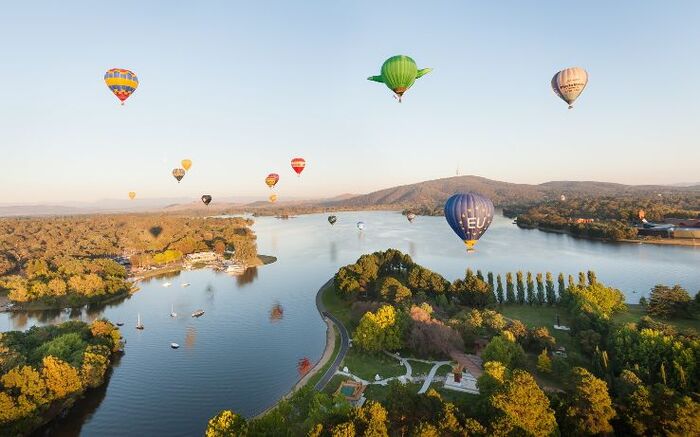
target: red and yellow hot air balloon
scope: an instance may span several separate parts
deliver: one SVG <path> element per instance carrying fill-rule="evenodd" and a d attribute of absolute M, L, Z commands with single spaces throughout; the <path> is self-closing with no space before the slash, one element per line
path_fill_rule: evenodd
<path fill-rule="evenodd" d="M 296 173 L 300 176 L 300 175 L 305 168 L 306 164 L 305 160 L 302 158 L 293 158 L 291 161 L 291 166 Z"/>
<path fill-rule="evenodd" d="M 265 179 L 265 183 L 267 184 L 269 188 L 273 188 L 278 182 L 279 180 L 279 175 L 275 173 L 270 173 Z"/>
<path fill-rule="evenodd" d="M 129 70 L 117 68 L 112 68 L 105 73 L 104 78 L 105 82 L 109 88 L 120 101 L 123 106 L 125 101 L 131 96 L 138 86 L 139 82 L 136 74 Z"/>

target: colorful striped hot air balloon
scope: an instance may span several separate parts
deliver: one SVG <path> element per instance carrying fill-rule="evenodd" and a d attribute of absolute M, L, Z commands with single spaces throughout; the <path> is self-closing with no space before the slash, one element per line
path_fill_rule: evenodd
<path fill-rule="evenodd" d="M 490 199 L 475 193 L 466 193 L 462 194 L 455 194 L 446 201 L 444 211 L 446 220 L 452 229 L 464 242 L 468 251 L 471 251 L 479 238 L 484 234 L 493 220 L 494 210 L 494 206 Z"/>
<path fill-rule="evenodd" d="M 174 178 L 175 177 L 178 182 L 179 183 L 185 175 L 185 170 L 182 168 L 176 168 L 172 170 L 172 174 Z"/>
<path fill-rule="evenodd" d="M 272 189 L 278 182 L 279 180 L 279 175 L 275 173 L 271 173 L 265 178 L 265 182 L 268 186 L 268 187 Z"/>
<path fill-rule="evenodd" d="M 588 80 L 588 74 L 585 69 L 578 67 L 573 67 L 562 70 L 555 74 L 551 81 L 551 85 L 554 92 L 569 105 L 569 109 L 573 109 L 573 103 L 583 91 L 587 84 Z"/>
<path fill-rule="evenodd" d="M 302 158 L 293 158 L 291 161 L 291 166 L 296 173 L 300 176 L 300 175 L 305 168 L 306 164 L 305 160 Z"/>
<path fill-rule="evenodd" d="M 185 171 L 189 171 L 192 165 L 192 161 L 189 159 L 183 159 L 181 162 L 182 169 L 183 167 Z"/>
<path fill-rule="evenodd" d="M 138 86 L 139 82 L 136 74 L 129 70 L 116 68 L 112 68 L 105 73 L 104 78 L 105 82 L 109 88 L 120 101 L 123 106 L 125 101 L 125 100 L 131 96 Z"/>
<path fill-rule="evenodd" d="M 386 60 L 381 67 L 381 75 L 368 77 L 368 80 L 383 83 L 396 94 L 398 101 L 401 102 L 403 94 L 414 84 L 415 80 L 432 71 L 431 68 L 418 69 L 416 63 L 412 58 L 402 55 L 397 55 Z"/>
<path fill-rule="evenodd" d="M 128 193 L 128 197 L 133 201 L 136 196 L 136 192 L 135 192 L 132 191 Z"/>

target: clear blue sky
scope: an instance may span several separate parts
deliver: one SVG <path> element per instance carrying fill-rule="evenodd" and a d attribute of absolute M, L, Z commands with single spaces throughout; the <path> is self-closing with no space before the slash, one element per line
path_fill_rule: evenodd
<path fill-rule="evenodd" d="M 669 183 L 700 180 L 700 1 L 487 2 L 385 1 L 224 1 L 12 2 L 4 3 L 0 24 L 1 82 L 3 86 L 0 116 L 3 168 L 0 178 L 0 203 L 122 198 L 131 189 L 142 197 L 193 196 L 206 192 L 217 196 L 268 195 L 263 179 L 270 170 L 280 173 L 279 196 L 309 197 L 364 192 L 400 184 L 454 175 L 455 170 L 506 181 L 532 183 L 565 179 L 644 183 Z M 378 72 L 384 58 L 404 53 L 434 72 L 418 80 L 399 105 L 383 85 L 365 80 Z M 548 81 L 558 69 L 579 65 L 589 70 L 589 84 L 572 112 L 553 95 Z M 138 74 L 141 86 L 122 108 L 103 83 L 103 73 L 111 67 L 129 68 Z M 185 156 L 195 162 L 182 184 L 176 184 L 169 171 Z M 292 174 L 289 159 L 302 155 L 309 162 L 301 180 Z"/>

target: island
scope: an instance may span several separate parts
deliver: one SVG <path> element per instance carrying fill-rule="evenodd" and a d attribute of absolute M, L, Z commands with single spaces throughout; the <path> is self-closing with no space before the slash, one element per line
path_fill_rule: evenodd
<path fill-rule="evenodd" d="M 0 435 L 27 435 L 66 411 L 87 391 L 104 384 L 115 354 L 120 353 L 124 346 L 118 328 L 105 319 L 88 324 L 78 321 L 70 321 L 54 326 L 34 327 L 24 332 L 15 331 L 0 333 Z"/>
<path fill-rule="evenodd" d="M 312 436 L 409 435 L 416 436 L 469 435 L 567 435 L 616 434 L 691 435 L 700 425 L 700 404 L 695 394 L 700 386 L 700 297 L 693 298 L 680 286 L 657 285 L 639 305 L 626 305 L 622 292 L 599 281 L 594 271 L 582 272 L 575 276 L 543 272 L 485 273 L 468 269 L 463 277 L 451 282 L 414 262 L 407 254 L 391 249 L 361 256 L 355 263 L 343 267 L 318 291 L 317 304 L 331 331 L 326 349 L 312 376 L 266 413 L 249 420 L 227 409 L 210 419 L 206 436 L 308 435 Z"/>

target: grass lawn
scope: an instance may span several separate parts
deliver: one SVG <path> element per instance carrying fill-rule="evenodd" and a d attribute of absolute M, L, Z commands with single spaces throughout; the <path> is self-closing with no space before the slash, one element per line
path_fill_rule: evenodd
<path fill-rule="evenodd" d="M 393 359 L 382 353 L 376 354 L 366 354 L 353 347 L 350 347 L 341 365 L 341 369 L 346 365 L 351 373 L 367 381 L 374 381 L 375 374 L 379 374 L 383 378 L 398 376 L 406 374 L 406 368 L 397 361 L 399 360 Z"/>
<path fill-rule="evenodd" d="M 322 301 L 327 311 L 332 314 L 343 323 L 350 333 L 353 327 L 352 324 L 351 310 L 350 303 L 342 299 L 338 294 L 333 284 L 331 284 L 322 292 Z"/>
<path fill-rule="evenodd" d="M 340 384 L 348 378 L 344 376 L 340 375 L 336 375 L 331 378 L 331 379 L 322 392 L 331 395 L 339 388 Z"/>
<path fill-rule="evenodd" d="M 414 361 L 409 359 L 408 361 L 412 368 L 412 375 L 415 376 L 423 375 L 427 375 L 432 368 L 434 364 L 422 363 L 424 362 Z"/>
<path fill-rule="evenodd" d="M 640 305 L 636 304 L 627 304 L 628 310 L 625 312 L 619 313 L 613 316 L 613 321 L 620 324 L 631 323 L 637 323 L 642 317 L 646 315 L 646 309 Z M 680 331 L 692 329 L 700 334 L 700 320 L 696 319 L 675 319 L 665 320 L 667 319 L 654 318 L 654 320 L 662 322 L 673 326 Z"/>
<path fill-rule="evenodd" d="M 381 402 L 385 401 L 389 393 L 389 389 L 388 385 L 386 386 L 376 385 L 368 385 L 363 395 L 369 400 L 377 401 Z M 407 386 L 410 390 L 417 393 L 421 386 L 421 384 L 415 383 L 408 383 Z"/>

